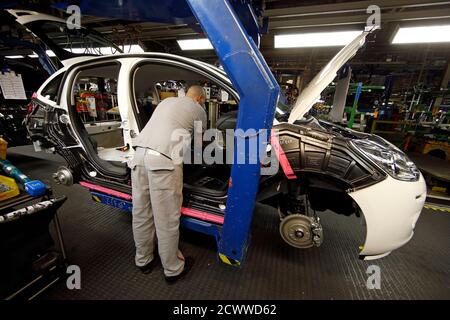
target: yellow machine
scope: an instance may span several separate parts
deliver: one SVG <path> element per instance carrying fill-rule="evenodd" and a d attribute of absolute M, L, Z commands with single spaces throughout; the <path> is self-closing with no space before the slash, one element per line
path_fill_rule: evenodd
<path fill-rule="evenodd" d="M 8 142 L 1 137 L 0 138 L 0 159 L 5 160 L 6 158 L 7 148 Z"/>

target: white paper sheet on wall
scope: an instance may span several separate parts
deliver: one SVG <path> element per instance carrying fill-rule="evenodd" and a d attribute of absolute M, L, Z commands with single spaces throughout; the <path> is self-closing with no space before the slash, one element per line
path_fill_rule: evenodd
<path fill-rule="evenodd" d="M 221 90 L 221 101 L 224 102 L 228 101 L 229 99 L 229 95 L 225 90 Z"/>
<path fill-rule="evenodd" d="M 87 97 L 86 99 L 88 107 L 89 115 L 93 117 L 97 117 L 96 102 L 95 97 Z"/>
<path fill-rule="evenodd" d="M 0 75 L 0 86 L 4 99 L 25 100 L 27 99 L 23 83 L 21 74 L 17 74 L 13 72 L 2 72 Z"/>

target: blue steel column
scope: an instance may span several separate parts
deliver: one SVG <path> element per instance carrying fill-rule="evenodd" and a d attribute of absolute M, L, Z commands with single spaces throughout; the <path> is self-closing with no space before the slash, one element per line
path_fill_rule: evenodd
<path fill-rule="evenodd" d="M 258 132 L 262 129 L 271 129 L 275 110 L 279 94 L 279 87 L 265 61 L 251 37 L 247 34 L 228 0 L 187 0 L 193 12 L 215 49 L 226 72 L 240 96 L 237 127 L 244 130 L 253 129 Z M 260 174 L 260 164 L 248 164 L 249 155 L 246 147 L 246 164 L 233 164 L 231 172 L 231 182 L 228 191 L 227 205 L 222 233 L 219 243 L 219 256 L 222 261 L 235 265 L 239 265 L 245 256 L 256 196 L 258 189 Z M 235 135 L 235 141 L 236 145 L 258 139 L 253 135 Z"/>

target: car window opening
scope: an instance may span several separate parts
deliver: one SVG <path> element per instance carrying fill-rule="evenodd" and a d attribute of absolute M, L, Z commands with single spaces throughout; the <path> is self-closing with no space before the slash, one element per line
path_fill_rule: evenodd
<path fill-rule="evenodd" d="M 117 82 L 119 71 L 119 65 L 111 65 L 85 69 L 78 73 L 73 85 L 72 96 L 75 103 L 76 114 L 83 125 L 88 135 L 88 143 L 92 144 L 100 159 L 120 164 L 126 160 L 126 153 L 127 149 L 124 145 L 123 130 L 121 127 L 121 119 L 117 99 Z"/>

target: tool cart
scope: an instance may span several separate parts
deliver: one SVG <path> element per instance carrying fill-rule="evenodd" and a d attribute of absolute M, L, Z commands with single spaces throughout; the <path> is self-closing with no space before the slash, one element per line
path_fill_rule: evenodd
<path fill-rule="evenodd" d="M 66 272 L 67 261 L 62 234 L 56 210 L 67 200 L 65 196 L 55 197 L 51 189 L 40 181 L 29 179 L 9 162 L 5 160 L 1 160 L 3 172 L 8 174 L 11 178 L 0 176 L 0 291 L 0 298 L 8 300 L 30 300 L 36 297 L 65 276 Z M 15 181 L 21 185 L 20 189 L 16 186 Z M 44 188 L 32 189 L 37 186 Z"/>

